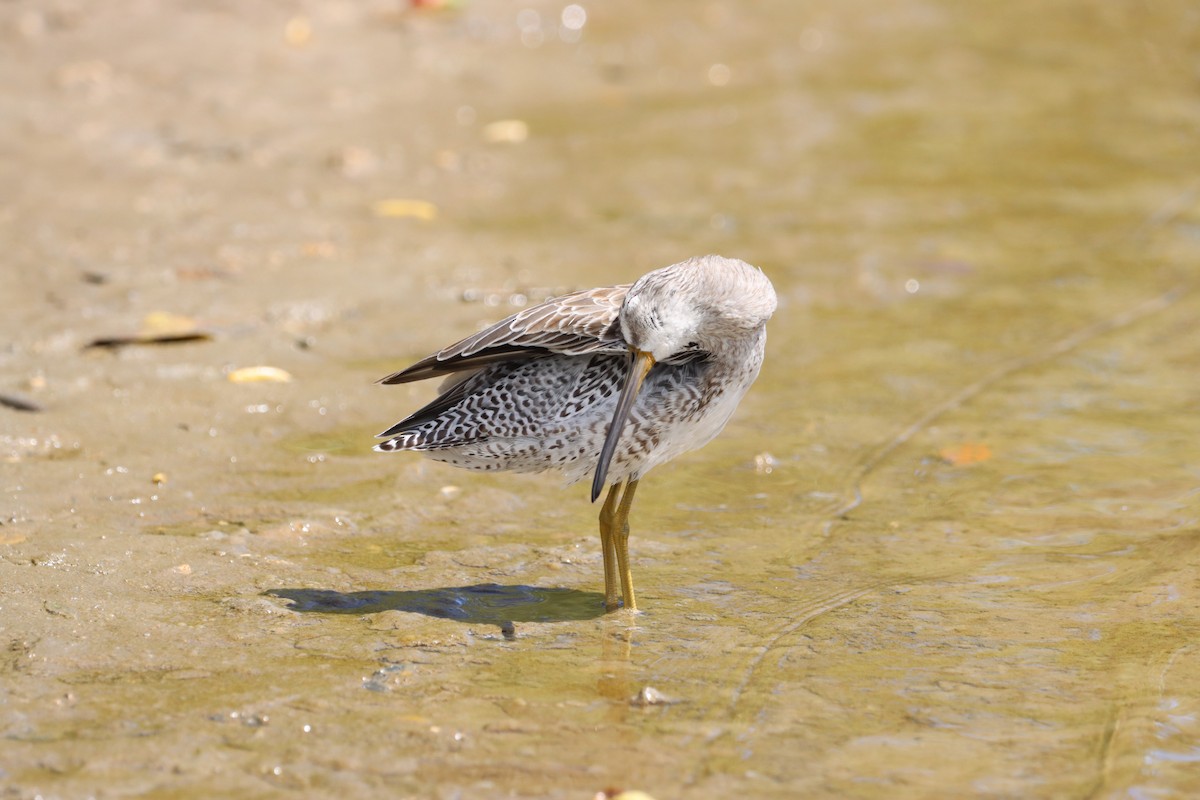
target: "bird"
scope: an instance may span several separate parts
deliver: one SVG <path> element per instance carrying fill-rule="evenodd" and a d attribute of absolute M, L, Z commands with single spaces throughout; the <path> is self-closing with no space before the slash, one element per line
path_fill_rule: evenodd
<path fill-rule="evenodd" d="M 417 451 L 435 460 L 470 470 L 532 472 L 558 470 L 570 485 L 591 475 L 591 502 L 609 487 L 598 518 L 605 577 L 605 611 L 638 610 L 628 558 L 629 514 L 639 482 L 653 468 L 705 444 L 720 433 L 760 371 L 764 356 L 766 325 L 778 305 L 775 290 L 763 271 L 737 259 L 708 254 L 651 271 L 633 283 L 575 291 L 527 308 L 377 381 L 386 386 L 443 377 L 437 398 L 378 435 L 377 452 Z"/>

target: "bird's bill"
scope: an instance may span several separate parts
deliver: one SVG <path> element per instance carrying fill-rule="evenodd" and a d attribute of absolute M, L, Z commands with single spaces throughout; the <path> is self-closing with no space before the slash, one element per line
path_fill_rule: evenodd
<path fill-rule="evenodd" d="M 632 356 L 615 412 L 602 448 L 592 486 L 591 501 L 595 502 L 606 484 L 607 475 L 611 461 L 633 405 L 646 376 L 656 361 L 650 353 L 634 350 Z"/>

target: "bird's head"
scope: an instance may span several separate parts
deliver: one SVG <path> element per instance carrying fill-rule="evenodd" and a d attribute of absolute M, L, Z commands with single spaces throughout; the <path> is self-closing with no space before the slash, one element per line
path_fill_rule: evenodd
<path fill-rule="evenodd" d="M 668 361 L 695 354 L 717 352 L 728 342 L 764 325 L 776 308 L 776 295 L 769 281 L 760 270 L 739 260 L 710 255 L 691 259 L 647 274 L 630 288 L 619 314 L 622 336 L 632 351 L 650 354 L 655 361 Z"/>

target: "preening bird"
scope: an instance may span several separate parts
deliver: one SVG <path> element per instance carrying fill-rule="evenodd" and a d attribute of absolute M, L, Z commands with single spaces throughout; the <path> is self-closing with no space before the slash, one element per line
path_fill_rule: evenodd
<path fill-rule="evenodd" d="M 767 322 L 777 306 L 774 288 L 762 271 L 740 260 L 708 255 L 652 271 L 634 283 L 573 292 L 528 308 L 379 381 L 390 385 L 444 376 L 436 399 L 381 434 L 377 451 L 417 450 L 436 460 L 473 470 L 560 471 L 573 483 L 591 475 L 592 502 L 609 486 L 599 517 L 605 576 L 605 608 L 618 609 L 618 576 L 625 609 L 637 609 L 628 557 L 629 513 L 639 481 L 654 467 L 711 441 L 723 428 L 759 372 L 763 360 Z"/>

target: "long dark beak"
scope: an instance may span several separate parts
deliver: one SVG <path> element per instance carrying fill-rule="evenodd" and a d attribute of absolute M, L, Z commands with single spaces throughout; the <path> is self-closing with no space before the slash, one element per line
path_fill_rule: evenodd
<path fill-rule="evenodd" d="M 650 353 L 634 350 L 629 365 L 615 412 L 602 448 L 592 486 L 591 501 L 595 502 L 605 485 L 610 463 L 632 407 L 646 376 L 656 361 Z"/>

